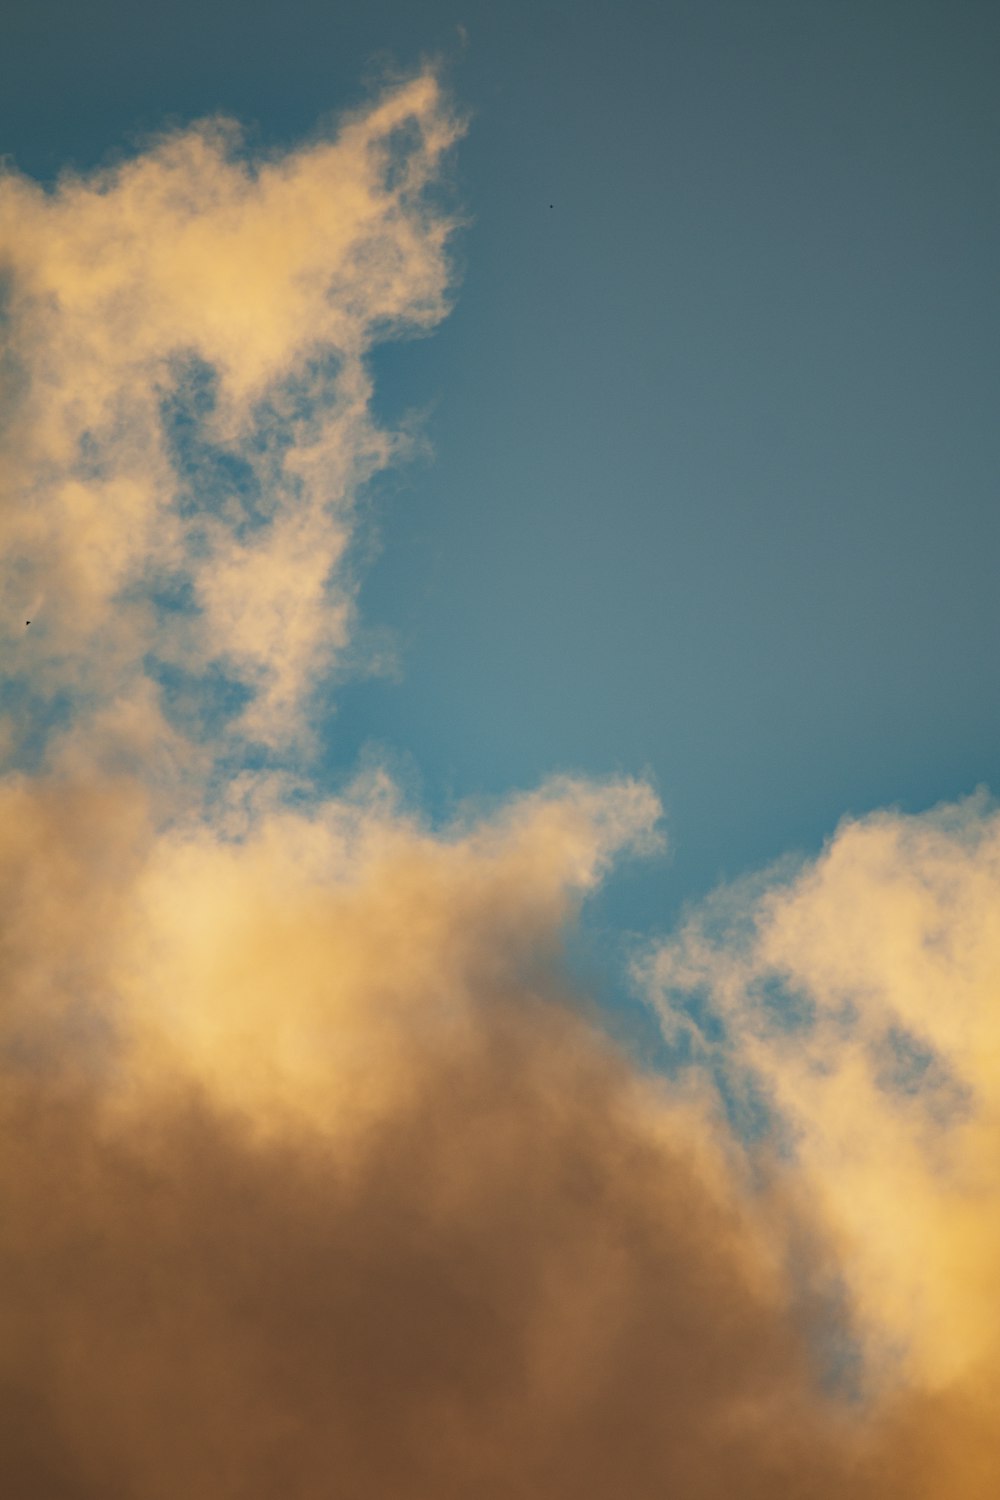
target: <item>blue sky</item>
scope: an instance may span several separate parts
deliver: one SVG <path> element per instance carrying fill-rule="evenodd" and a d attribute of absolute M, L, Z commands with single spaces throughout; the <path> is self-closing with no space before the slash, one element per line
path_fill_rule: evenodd
<path fill-rule="evenodd" d="M 471 222 L 455 248 L 462 273 L 453 312 L 432 338 L 387 346 L 374 357 L 378 409 L 421 412 L 433 453 L 377 487 L 373 514 L 383 548 L 362 585 L 363 621 L 395 633 L 400 676 L 345 685 L 328 728 L 328 766 L 335 776 L 372 742 L 409 761 L 425 800 L 441 813 L 457 798 L 498 795 L 555 771 L 651 773 L 667 806 L 670 860 L 620 877 L 604 898 L 617 926 L 669 925 L 682 901 L 792 848 L 815 849 L 842 815 L 894 802 L 913 810 L 994 782 L 1000 708 L 993 686 L 1000 627 L 995 598 L 998 334 L 998 20 L 990 6 L 755 4 L 592 5 L 212 5 L 194 8 L 14 7 L 0 107 L 3 144 L 22 170 L 45 177 L 70 161 L 84 170 L 112 156 L 139 133 L 222 109 L 250 123 L 264 144 L 284 144 L 362 93 L 360 79 L 437 54 L 471 127 L 456 164 L 454 195 Z"/>

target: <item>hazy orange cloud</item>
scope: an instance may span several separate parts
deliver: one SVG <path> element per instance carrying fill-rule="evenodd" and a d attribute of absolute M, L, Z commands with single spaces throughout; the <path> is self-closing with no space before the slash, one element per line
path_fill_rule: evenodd
<path fill-rule="evenodd" d="M 237 834 L 190 821 L 158 829 L 139 784 L 51 776 L 7 781 L 0 824 L 3 1005 L 0 1017 L 0 1266 L 4 1275 L 0 1471 L 10 1492 L 44 1496 L 257 1497 L 275 1493 L 426 1497 L 477 1492 L 545 1497 L 766 1496 L 985 1500 L 998 1476 L 990 1339 L 946 1367 L 907 1357 L 854 1390 L 839 1384 L 829 1356 L 846 1325 L 869 1353 L 871 1264 L 853 1243 L 832 1148 L 843 1119 L 820 1086 L 794 1163 L 752 1150 L 730 1133 L 706 1083 L 643 1075 L 577 1011 L 560 956 L 564 929 L 619 847 L 647 842 L 658 808 L 642 785 L 559 783 L 488 818 L 431 834 L 377 777 L 334 802 L 294 812 L 274 801 Z M 925 1183 L 915 1220 L 901 1182 L 886 1174 L 883 1223 L 897 1222 L 911 1252 L 938 1203 Z M 953 1230 L 984 1277 L 991 1232 L 985 1194 Z M 942 1289 L 956 1307 L 985 1294 L 982 1279 Z M 874 1172 L 899 1148 L 893 1131 L 872 1145 Z M 861 1096 L 864 1129 L 884 1127 Z"/>
<path fill-rule="evenodd" d="M 671 1099 L 574 1014 L 560 966 L 560 932 L 619 844 L 648 838 L 657 804 L 643 787 L 558 785 L 484 821 L 435 837 L 395 807 L 384 784 L 304 814 L 273 811 L 236 842 L 200 826 L 155 833 L 136 786 L 9 782 L 3 819 L 4 955 L 0 1260 L 5 1284 L 0 1461 L 18 1493 L 213 1497 L 327 1493 L 331 1483 L 351 1494 L 605 1494 L 623 1479 L 635 1495 L 659 1493 L 664 1483 L 715 1496 L 750 1474 L 759 1491 L 831 1460 L 833 1434 L 769 1238 L 696 1100 Z"/>

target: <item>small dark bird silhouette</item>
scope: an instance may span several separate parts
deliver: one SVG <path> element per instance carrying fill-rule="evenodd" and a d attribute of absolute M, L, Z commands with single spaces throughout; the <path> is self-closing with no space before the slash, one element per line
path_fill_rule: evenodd
<path fill-rule="evenodd" d="M 28 620 L 25 622 L 26 626 L 30 626 L 31 621 L 29 620 Z"/>

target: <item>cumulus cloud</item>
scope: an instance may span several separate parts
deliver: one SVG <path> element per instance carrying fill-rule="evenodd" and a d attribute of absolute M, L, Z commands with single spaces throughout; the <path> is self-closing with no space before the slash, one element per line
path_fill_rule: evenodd
<path fill-rule="evenodd" d="M 6 890 L 0 1170 L 4 1299 L 2 1460 L 11 1492 L 35 1495 L 220 1496 L 429 1495 L 659 1495 L 669 1483 L 690 1494 L 805 1493 L 806 1476 L 841 1460 L 767 1235 L 697 1104 L 668 1099 L 574 1013 L 559 972 L 559 932 L 619 841 L 646 837 L 657 806 L 642 788 L 560 786 L 508 808 L 492 820 L 434 836 L 400 813 L 380 784 L 308 813 L 272 812 L 236 843 L 201 825 L 154 833 L 139 787 L 67 786 L 58 780 L 8 783 L 1 822 Z"/>
<path fill-rule="evenodd" d="M 559 783 L 482 818 L 433 833 L 375 776 L 334 802 L 296 808 L 267 795 L 229 830 L 187 817 L 164 829 L 141 782 L 54 774 L 6 779 L 0 824 L 3 1002 L 0 1018 L 0 1265 L 4 1274 L 0 1467 L 10 1492 L 50 1497 L 137 1496 L 400 1495 L 653 1496 L 977 1497 L 990 1495 L 997 1476 L 988 1337 L 929 1381 L 915 1365 L 858 1394 L 830 1372 L 844 1274 L 852 1297 L 872 1284 L 847 1211 L 859 1180 L 837 1178 L 840 1116 L 819 1087 L 811 1112 L 800 1109 L 796 1167 L 755 1154 L 728 1130 L 707 1086 L 643 1076 L 577 1011 L 561 965 L 561 933 L 616 851 L 648 842 L 658 807 L 642 785 Z M 821 869 L 768 905 L 767 953 L 821 921 L 831 889 Z M 902 1184 L 887 1173 L 879 1187 L 911 1253 L 932 1208 L 928 1186 L 915 1222 Z M 988 1280 L 987 1179 L 966 1212 L 967 1260 Z M 899 1141 L 890 1123 L 868 1169 L 880 1173 Z M 869 1136 L 887 1126 L 862 1094 L 860 1122 Z M 945 1288 L 954 1305 L 983 1293 L 982 1281 Z M 991 1164 L 956 1144 L 943 1160 Z M 872 902 L 864 928 L 882 953 Z M 903 880 L 927 890 L 925 867 Z"/>
<path fill-rule="evenodd" d="M 879 819 L 844 829 L 815 866 L 721 905 L 647 958 L 642 981 L 694 1065 L 668 1079 L 645 1076 L 586 1019 L 563 958 L 566 930 L 616 858 L 657 848 L 658 801 L 644 782 L 562 780 L 433 829 L 379 772 L 324 800 L 309 788 L 302 756 L 314 690 L 350 641 L 352 502 L 365 478 L 400 451 L 371 418 L 367 356 L 377 338 L 430 326 L 446 311 L 450 220 L 431 190 L 459 126 L 429 75 L 394 89 L 331 136 L 280 156 L 250 154 L 227 121 L 181 130 L 107 171 L 45 191 L 14 175 L 0 183 L 8 421 L 3 433 L 6 764 L 0 795 L 0 1474 L 3 1493 L 40 1500 L 466 1499 L 571 1500 L 762 1497 L 992 1500 L 999 1479 L 992 1402 L 999 1348 L 990 1310 L 997 1219 L 994 1007 L 1000 838 L 996 816 L 980 805 L 931 820 Z M 730 1125 L 751 1084 L 780 1134 Z"/>

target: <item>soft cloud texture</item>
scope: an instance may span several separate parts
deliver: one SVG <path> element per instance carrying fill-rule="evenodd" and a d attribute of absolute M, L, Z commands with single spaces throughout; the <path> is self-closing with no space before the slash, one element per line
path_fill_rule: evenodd
<path fill-rule="evenodd" d="M 345 560 L 357 487 L 393 456 L 397 443 L 371 421 L 365 356 L 380 337 L 433 325 L 446 310 L 448 218 L 426 194 L 459 130 L 429 75 L 399 88 L 326 139 L 280 156 L 252 157 L 232 121 L 212 121 L 166 137 L 139 156 L 88 178 L 65 177 L 51 193 L 13 174 L 0 181 L 0 268 L 5 284 L 7 422 L 4 437 L 3 547 L 6 652 L 33 695 L 105 700 L 134 694 L 144 673 L 169 682 L 171 701 L 192 695 L 210 715 L 227 683 L 237 695 L 240 734 L 274 749 L 301 734 L 310 691 L 347 645 L 354 587 Z"/>
<path fill-rule="evenodd" d="M 380 336 L 433 324 L 446 309 L 449 219 L 427 193 L 458 130 L 433 78 L 418 77 L 308 148 L 254 161 L 227 122 L 175 133 L 106 173 L 44 191 L 13 176 L 0 189 L 8 343 L 3 514 L 8 765 L 0 797 L 0 1489 L 33 1500 L 467 1499 L 753 1499 L 992 1500 L 1000 1481 L 996 1437 L 997 1067 L 998 819 L 981 804 L 930 820 L 878 819 L 844 829 L 818 864 L 714 911 L 648 957 L 642 981 L 696 1065 L 669 1080 L 646 1077 L 585 1018 L 562 953 L 567 930 L 616 857 L 657 848 L 658 799 L 644 782 L 558 779 L 495 810 L 432 829 L 378 772 L 323 800 L 300 773 L 252 770 L 254 759 L 306 743 L 312 692 L 350 640 L 352 502 L 360 483 L 399 449 L 371 420 L 365 355 Z M 753 1140 L 726 1120 L 749 1080 L 784 1135 Z M 715 1019 L 707 1043 L 684 1007 L 692 986 Z"/>
<path fill-rule="evenodd" d="M 694 1495 L 805 1493 L 807 1476 L 858 1461 L 857 1438 L 820 1400 L 804 1327 L 795 1319 L 771 1236 L 696 1100 L 670 1099 L 572 1013 L 559 971 L 560 929 L 620 842 L 647 838 L 657 805 L 642 787 L 560 785 L 473 826 L 435 837 L 394 808 L 380 784 L 307 814 L 273 811 L 236 843 L 199 826 L 154 834 L 138 787 L 9 781 L 1 824 L 6 890 L 0 1169 L 4 1301 L 2 1458 L 7 1487 L 18 1494 L 224 1497 L 328 1494 L 426 1496 L 484 1494 L 657 1496 L 668 1483 Z"/>
<path fill-rule="evenodd" d="M 918 1392 L 937 1409 L 964 1410 L 978 1434 L 952 1480 L 941 1474 L 939 1493 L 965 1493 L 957 1476 L 967 1463 L 985 1485 L 1000 1480 L 1000 1448 L 993 1415 L 1000 1383 L 1000 1321 L 996 1292 L 1000 1237 L 1000 817 L 982 797 L 920 817 L 883 814 L 844 824 L 817 861 L 767 883 L 723 893 L 640 966 L 640 979 L 662 1014 L 667 1033 L 724 1086 L 735 1106 L 754 1098 L 784 1145 L 787 1171 L 831 1251 L 839 1259 L 869 1386 L 882 1393 Z"/>
<path fill-rule="evenodd" d="M 42 1496 L 263 1497 L 274 1494 L 426 1497 L 469 1493 L 542 1497 L 764 1496 L 987 1500 L 998 1478 L 989 1325 L 941 1362 L 933 1299 L 987 1310 L 993 1225 L 987 1117 L 944 1149 L 940 1183 L 891 1117 L 912 1103 L 859 1093 L 856 1110 L 882 1197 L 878 1220 L 857 1147 L 840 1179 L 844 1116 L 822 1082 L 797 1116 L 797 1154 L 783 1161 L 730 1133 L 704 1079 L 669 1083 L 642 1075 L 577 1012 L 563 972 L 560 935 L 617 850 L 647 843 L 658 807 L 642 785 L 560 783 L 484 818 L 431 834 L 377 777 L 336 801 L 297 811 L 266 797 L 240 831 L 189 820 L 159 830 L 141 783 L 55 776 L 6 780 L 1 821 L 3 1004 L 0 1014 L 0 1266 L 3 1270 L 0 1469 L 10 1492 Z M 900 1284 L 932 1298 L 908 1303 L 914 1349 L 846 1384 L 830 1359 L 851 1316 L 863 1352 L 877 1355 L 905 1299 L 877 1301 L 879 1257 L 890 1252 Z M 768 907 L 778 947 L 830 897 L 823 870 Z M 798 1074 L 816 1069 L 804 1044 L 803 1060 L 774 1063 L 775 1098 L 790 1119 Z M 956 1269 L 927 1230 L 938 1226 L 977 1278 L 933 1284 Z M 944 1222 L 961 1192 L 965 1216 Z"/>

